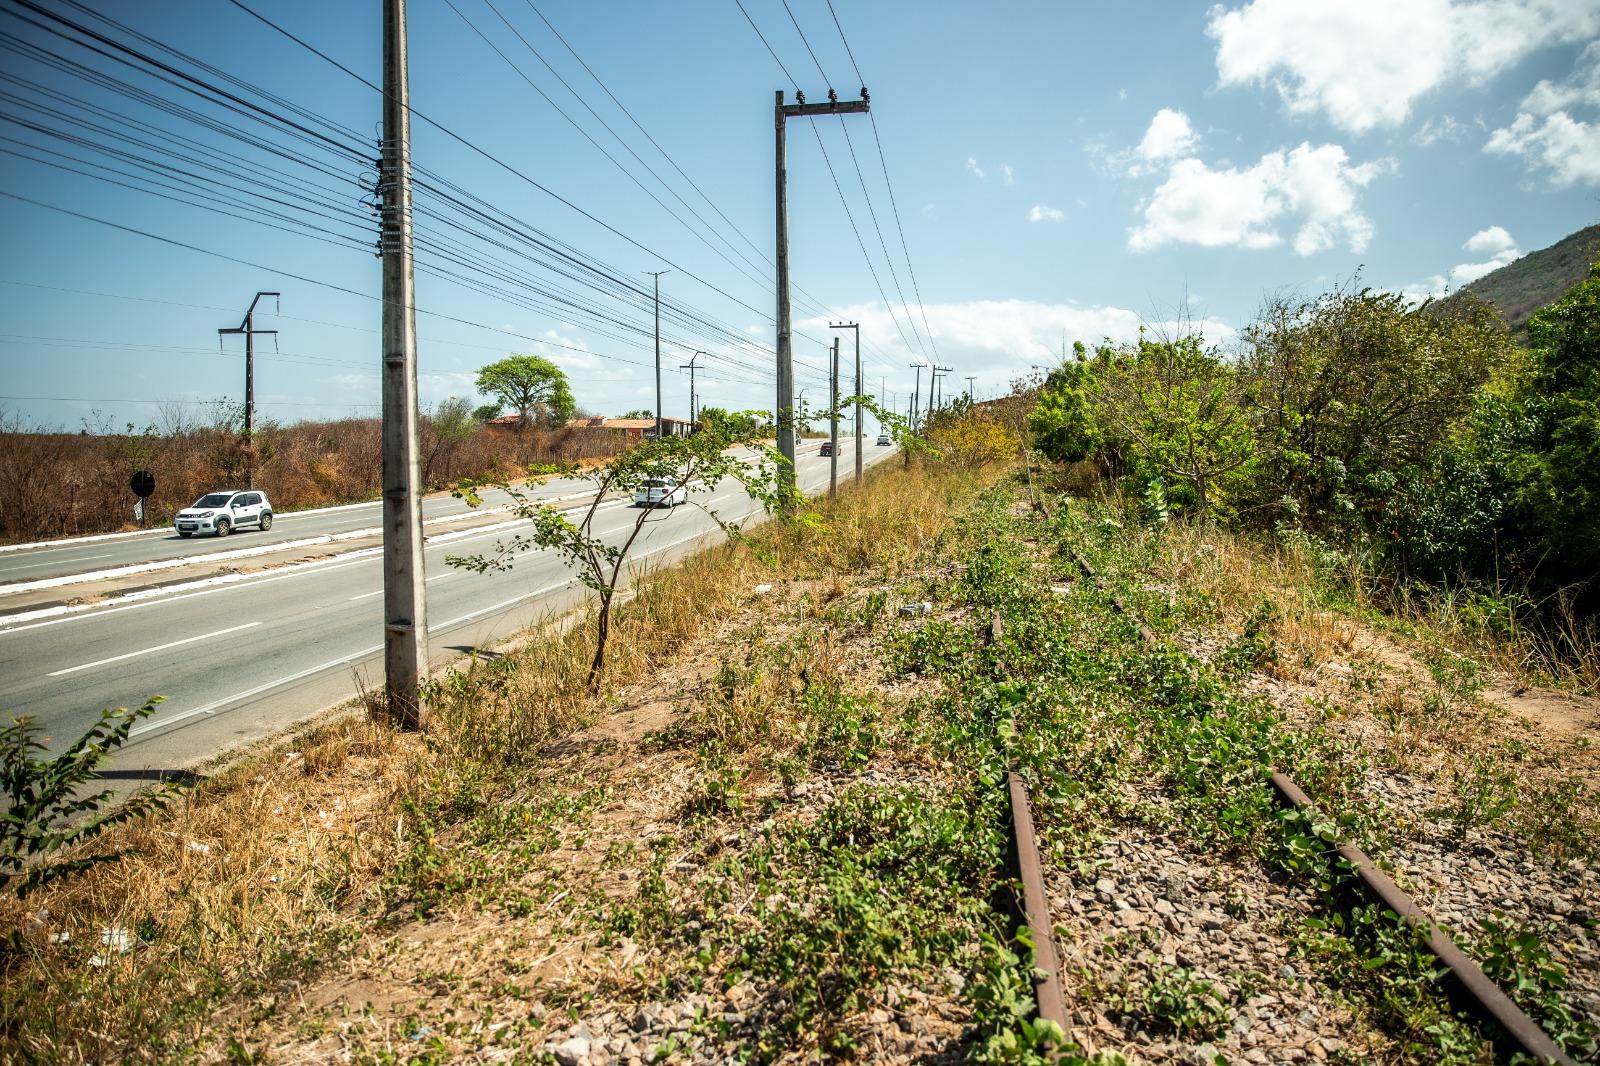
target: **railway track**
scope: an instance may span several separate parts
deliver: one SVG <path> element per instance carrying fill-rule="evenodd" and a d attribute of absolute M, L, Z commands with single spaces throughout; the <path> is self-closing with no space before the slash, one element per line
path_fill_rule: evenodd
<path fill-rule="evenodd" d="M 1507 1061 L 1529 1061 L 1574 1066 L 1574 1060 L 1409 896 L 1360 848 L 1347 842 L 1331 846 L 1331 856 L 1348 872 L 1352 886 L 1362 898 L 1391 912 L 1414 931 L 1443 971 L 1445 984 L 1455 1004 L 1493 1037 L 1498 1052 Z M 1034 950 L 1034 991 L 1038 1017 L 1069 1031 L 1072 1022 L 1063 991 L 1062 963 L 1055 944 L 1053 915 L 1028 792 L 1022 777 L 1014 771 L 1007 773 L 1011 874 L 1018 887 L 1012 920 L 1019 931 L 1025 928 Z M 1115 593 L 1106 588 L 1087 559 L 1074 548 L 1070 555 L 1085 579 L 1108 594 L 1115 609 L 1136 626 L 1143 645 L 1153 648 L 1161 643 L 1152 629 Z M 1272 769 L 1267 784 L 1279 805 L 1312 815 L 1318 810 L 1311 797 L 1282 771 Z M 998 615 L 985 635 L 988 643 L 996 643 L 1002 631 Z"/>

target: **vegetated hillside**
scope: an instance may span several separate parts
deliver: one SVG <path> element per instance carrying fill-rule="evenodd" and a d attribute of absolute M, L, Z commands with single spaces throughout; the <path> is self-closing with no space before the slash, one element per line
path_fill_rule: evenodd
<path fill-rule="evenodd" d="M 1600 259 L 1600 223 L 1572 233 L 1550 247 L 1531 253 L 1463 287 L 1461 293 L 1470 293 L 1495 307 L 1505 318 L 1513 334 L 1522 337 L 1529 319 L 1538 309 L 1558 299 L 1586 277 L 1592 264 Z M 1459 293 L 1443 302 L 1448 304 L 1459 299 Z"/>

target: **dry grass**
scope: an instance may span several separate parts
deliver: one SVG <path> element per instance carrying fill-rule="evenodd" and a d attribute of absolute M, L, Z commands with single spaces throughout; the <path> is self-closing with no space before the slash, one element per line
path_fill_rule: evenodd
<path fill-rule="evenodd" d="M 307 971 L 366 941 L 419 879 L 449 876 L 406 863 L 420 838 L 439 834 L 541 772 L 541 749 L 612 707 L 612 694 L 590 695 L 582 683 L 592 647 L 589 627 L 581 625 L 537 633 L 509 654 L 473 663 L 434 683 L 428 731 L 419 736 L 396 735 L 360 717 L 335 722 L 260 754 L 204 783 L 171 812 L 135 824 L 103 844 L 131 850 L 131 857 L 19 901 L 0 900 L 0 934 L 10 935 L 0 979 L 0 1058 L 17 1061 L 169 1060 L 197 1044 L 218 1003 L 293 984 Z M 869 492 L 847 491 L 813 523 L 762 526 L 742 545 L 720 547 L 641 578 L 615 623 L 608 675 L 618 685 L 649 676 L 693 638 L 747 601 L 755 583 L 787 578 L 808 579 L 819 595 L 846 570 L 869 565 L 891 575 L 946 526 L 955 501 L 968 497 L 994 475 L 956 476 L 917 468 L 874 471 Z"/>

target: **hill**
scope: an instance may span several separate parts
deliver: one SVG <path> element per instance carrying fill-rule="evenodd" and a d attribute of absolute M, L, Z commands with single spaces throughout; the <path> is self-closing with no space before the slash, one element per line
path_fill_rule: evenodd
<path fill-rule="evenodd" d="M 1513 334 L 1522 334 L 1531 315 L 1564 294 L 1586 276 L 1592 264 L 1600 259 L 1600 225 L 1594 225 L 1573 233 L 1551 246 L 1531 253 L 1463 287 L 1460 292 L 1472 294 L 1494 306 L 1505 318 Z"/>

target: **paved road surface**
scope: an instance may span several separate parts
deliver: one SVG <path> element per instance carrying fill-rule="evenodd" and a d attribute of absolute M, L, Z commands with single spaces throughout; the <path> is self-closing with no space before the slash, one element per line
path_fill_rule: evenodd
<path fill-rule="evenodd" d="M 163 596 L 35 622 L 0 626 L 0 687 L 6 711 L 33 715 L 59 746 L 81 733 L 105 706 L 130 705 L 157 691 L 169 698 L 111 764 L 113 772 L 133 776 L 147 770 L 181 768 L 268 734 L 360 690 L 381 685 L 381 575 L 379 558 L 369 555 L 265 572 L 242 582 Z M 486 551 L 507 531 L 473 535 L 427 549 L 431 660 L 436 666 L 581 602 L 582 592 L 565 562 L 547 552 L 530 553 L 509 573 L 477 575 L 450 568 L 443 556 Z M 656 564 L 680 558 L 722 538 L 713 521 L 696 506 L 654 511 L 631 556 Z M 694 497 L 730 521 L 758 510 L 734 481 Z M 829 464 L 811 444 L 799 459 L 800 484 L 810 493 L 825 489 Z M 602 505 L 595 528 L 619 534 L 639 513 L 619 500 Z M 852 444 L 841 440 L 841 481 L 853 467 Z M 865 460 L 876 463 L 893 452 L 869 445 Z"/>

